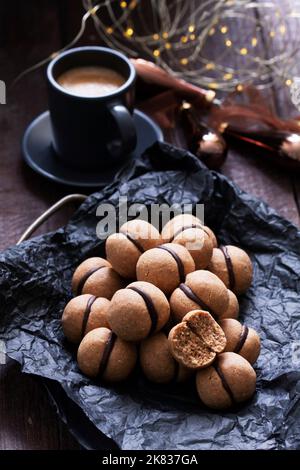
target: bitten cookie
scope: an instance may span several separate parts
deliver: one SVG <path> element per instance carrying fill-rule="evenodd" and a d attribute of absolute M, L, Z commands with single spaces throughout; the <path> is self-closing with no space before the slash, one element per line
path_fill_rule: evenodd
<path fill-rule="evenodd" d="M 239 305 L 238 300 L 236 296 L 233 292 L 228 289 L 229 302 L 228 305 L 227 309 L 218 317 L 219 320 L 227 318 L 230 318 L 237 319 L 239 315 Z"/>
<path fill-rule="evenodd" d="M 145 221 L 136 219 L 128 222 L 122 225 L 119 233 L 116 233 L 109 236 L 106 241 L 106 253 L 107 259 L 115 270 L 122 276 L 126 278 L 133 279 L 136 277 L 136 265 L 138 260 L 142 253 L 162 243 L 159 231 L 151 224 Z"/>
<path fill-rule="evenodd" d="M 155 286 L 147 282 L 133 282 L 123 289 L 116 292 L 111 301 L 107 314 L 107 319 L 112 330 L 121 338 L 127 341 L 139 341 L 151 334 L 157 332 L 167 323 L 170 313 L 170 309 L 168 301 L 163 292 Z"/>
<path fill-rule="evenodd" d="M 198 371 L 196 377 L 196 386 L 200 398 L 205 405 L 211 408 L 218 409 L 225 409 L 249 399 L 254 394 L 256 385 L 256 373 L 248 361 L 239 355 L 231 352 L 225 352 L 217 356 L 215 362 L 208 368 Z"/>
<path fill-rule="evenodd" d="M 110 299 L 117 290 L 123 287 L 124 283 L 118 273 L 112 269 L 111 264 L 105 259 L 98 257 L 94 257 L 86 260 L 78 266 L 74 273 L 72 281 L 72 290 L 75 296 L 83 294 L 91 294 L 97 297 L 103 297 Z"/>
<path fill-rule="evenodd" d="M 167 337 L 163 332 L 160 332 L 142 341 L 140 348 L 140 363 L 143 371 L 148 380 L 157 383 L 183 382 L 189 378 L 192 374 L 191 370 L 178 363 L 171 354 Z"/>
<path fill-rule="evenodd" d="M 234 292 L 236 294 L 243 294 L 250 286 L 252 281 L 253 273 L 252 263 L 247 253 L 243 250 L 237 247 L 230 245 L 220 245 L 220 248 L 214 248 L 211 260 L 207 268 L 207 269 L 215 274 L 223 281 L 227 288 Z"/>
<path fill-rule="evenodd" d="M 95 378 L 97 377 L 109 382 L 116 382 L 124 380 L 128 377 L 133 370 L 136 363 L 137 355 L 136 348 L 133 343 L 128 343 L 119 338 L 108 328 L 98 328 L 91 331 L 84 337 L 79 346 L 77 357 L 79 368 L 86 375 Z"/>
<path fill-rule="evenodd" d="M 199 270 L 187 275 L 185 282 L 180 284 L 179 287 L 175 289 L 170 298 L 170 302 L 172 317 L 176 323 L 177 322 L 181 321 L 185 314 L 191 311 L 199 308 L 203 310 L 208 311 L 216 318 L 221 317 L 228 308 L 229 300 L 228 290 L 224 284 L 217 276 L 210 272 L 205 270 Z"/>
<path fill-rule="evenodd" d="M 195 265 L 193 259 L 187 249 L 180 245 L 169 243 L 161 245 L 142 254 L 138 261 L 136 271 L 138 280 L 152 283 L 159 288 L 166 294 L 170 294 L 180 283 L 184 282 L 186 275 L 195 270 Z"/>
<path fill-rule="evenodd" d="M 90 294 L 84 294 L 70 300 L 64 310 L 62 317 L 62 323 L 63 331 L 68 340 L 73 343 L 79 343 L 88 332 L 99 327 L 109 327 L 106 317 L 107 311 L 110 304 L 109 300 L 105 298 L 98 298 Z"/>
<path fill-rule="evenodd" d="M 255 363 L 260 353 L 260 338 L 258 334 L 254 329 L 242 324 L 236 320 L 232 319 L 222 319 L 219 323 L 225 334 L 227 341 L 225 352 L 234 352 L 240 355 L 246 359 L 251 364 Z"/>
<path fill-rule="evenodd" d="M 161 234 L 163 241 L 166 243 L 172 242 L 180 233 L 182 231 L 189 229 L 193 229 L 197 228 L 205 232 L 209 237 L 211 241 L 213 248 L 217 246 L 217 241 L 215 235 L 211 229 L 203 224 L 200 219 L 196 217 L 191 214 L 179 214 L 169 221 L 163 228 Z"/>
<path fill-rule="evenodd" d="M 224 332 L 218 324 L 208 312 L 198 310 L 194 310 L 183 317 L 182 322 L 173 327 L 169 334 L 168 338 L 171 352 L 174 358 L 180 363 L 186 367 L 193 369 L 200 369 L 208 366 L 214 361 L 216 354 L 222 352 L 226 345 L 226 340 Z"/>

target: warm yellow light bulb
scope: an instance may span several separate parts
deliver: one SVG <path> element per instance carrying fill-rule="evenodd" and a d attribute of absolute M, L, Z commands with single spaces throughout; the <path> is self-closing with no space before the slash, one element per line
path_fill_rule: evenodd
<path fill-rule="evenodd" d="M 192 40 L 192 41 L 196 39 L 196 35 L 194 34 L 190 34 L 190 40 Z"/>
<path fill-rule="evenodd" d="M 243 55 L 247 55 L 248 51 L 247 48 L 243 47 L 245 48 L 241 48 L 240 50 L 240 54 Z"/>
<path fill-rule="evenodd" d="M 223 75 L 223 79 L 225 80 L 229 80 L 233 78 L 233 74 L 231 73 L 226 73 Z"/>
<path fill-rule="evenodd" d="M 238 92 L 242 92 L 244 88 L 242 84 L 238 84 L 236 87 L 236 89 Z"/>
<path fill-rule="evenodd" d="M 180 61 L 182 65 L 186 65 L 188 63 L 188 59 L 186 58 L 182 58 Z"/>
<path fill-rule="evenodd" d="M 127 7 L 127 2 L 125 1 L 121 1 L 120 3 L 120 7 L 124 9 Z"/>
<path fill-rule="evenodd" d="M 154 35 L 152 36 L 154 40 L 157 40 L 155 41 L 159 40 L 159 36 L 160 38 L 159 34 L 155 33 L 156 34 L 152 34 Z"/>
<path fill-rule="evenodd" d="M 220 30 L 222 34 L 226 34 L 228 31 L 228 27 L 226 26 L 222 26 L 220 29 Z"/>
<path fill-rule="evenodd" d="M 208 33 L 210 37 L 211 36 L 215 34 L 215 29 L 213 26 L 209 31 Z"/>
<path fill-rule="evenodd" d="M 212 82 L 208 85 L 210 89 L 217 89 L 219 87 L 218 83 L 214 82 Z"/>
<path fill-rule="evenodd" d="M 160 51 L 157 49 L 156 48 L 153 52 L 153 56 L 155 57 L 159 57 L 160 55 Z"/>
<path fill-rule="evenodd" d="M 285 82 L 285 83 L 287 86 L 291 86 L 292 84 L 292 80 L 291 79 L 287 79 Z"/>
<path fill-rule="evenodd" d="M 125 32 L 125 34 L 124 32 L 125 36 L 129 37 L 133 36 L 134 32 L 133 28 L 129 27 L 128 27 Z"/>
<path fill-rule="evenodd" d="M 208 70 L 214 70 L 215 68 L 215 64 L 211 62 L 210 62 L 206 64 L 205 68 Z"/>
<path fill-rule="evenodd" d="M 170 42 L 168 42 L 165 44 L 165 48 L 168 50 L 170 50 L 172 46 Z"/>
<path fill-rule="evenodd" d="M 162 35 L 163 39 L 167 39 L 169 36 L 168 32 L 163 32 Z"/>
<path fill-rule="evenodd" d="M 113 32 L 113 28 L 112 27 L 108 27 L 107 26 L 106 31 L 108 34 L 112 34 Z"/>
<path fill-rule="evenodd" d="M 225 45 L 228 47 L 231 47 L 232 45 L 232 41 L 228 39 L 225 41 Z"/>
<path fill-rule="evenodd" d="M 188 37 L 186 36 L 182 36 L 181 39 L 182 44 L 183 43 L 187 43 L 188 39 Z"/>
<path fill-rule="evenodd" d="M 253 37 L 251 41 L 252 46 L 255 47 L 256 47 L 258 41 L 256 37 Z"/>
<path fill-rule="evenodd" d="M 191 34 L 192 33 L 195 31 L 195 25 L 191 25 L 193 24 L 189 25 L 188 30 Z"/>
<path fill-rule="evenodd" d="M 275 31 L 270 31 L 269 35 L 270 35 L 271 38 L 274 38 L 275 36 Z"/>
<path fill-rule="evenodd" d="M 280 24 L 279 30 L 282 35 L 284 35 L 286 31 L 286 27 L 283 23 L 281 26 Z"/>

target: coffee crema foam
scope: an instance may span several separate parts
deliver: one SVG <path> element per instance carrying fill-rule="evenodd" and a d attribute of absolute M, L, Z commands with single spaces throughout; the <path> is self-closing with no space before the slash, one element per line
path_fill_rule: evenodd
<path fill-rule="evenodd" d="M 79 67 L 72 68 L 61 74 L 57 79 L 58 84 L 74 95 L 85 97 L 98 97 L 110 94 L 115 91 L 123 85 L 125 81 L 123 77 L 117 72 L 115 70 L 104 67 L 96 66 L 85 66 Z"/>

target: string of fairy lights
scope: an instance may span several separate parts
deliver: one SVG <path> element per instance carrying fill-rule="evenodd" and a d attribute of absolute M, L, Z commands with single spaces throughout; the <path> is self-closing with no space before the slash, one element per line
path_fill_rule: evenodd
<path fill-rule="evenodd" d="M 130 57 L 142 57 L 153 61 L 172 74 L 202 87 L 215 90 L 230 91 L 235 90 L 242 91 L 245 84 L 255 84 L 258 89 L 266 88 L 279 81 L 289 87 L 299 80 L 297 67 L 300 57 L 300 42 L 297 37 L 300 24 L 300 0 L 120 0 L 81 0 L 85 10 L 78 33 L 67 45 L 24 71 L 14 80 L 13 85 L 26 74 L 39 68 L 61 52 L 75 45 L 85 32 L 87 20 L 92 19 L 95 29 L 101 38 L 108 46 L 122 51 Z"/>
<path fill-rule="evenodd" d="M 105 0 L 97 3 L 92 0 L 83 0 L 84 9 L 88 12 L 97 6 L 97 10 L 92 16 L 97 33 L 109 46 L 121 50 L 132 57 L 141 57 L 150 59 L 178 77 L 186 79 L 200 86 L 217 90 L 229 91 L 242 88 L 244 83 L 254 83 L 260 88 L 266 88 L 279 80 L 288 86 L 292 85 L 300 50 L 300 43 L 297 32 L 300 24 L 300 2 L 289 0 L 264 1 L 242 0 L 116 0 Z"/>

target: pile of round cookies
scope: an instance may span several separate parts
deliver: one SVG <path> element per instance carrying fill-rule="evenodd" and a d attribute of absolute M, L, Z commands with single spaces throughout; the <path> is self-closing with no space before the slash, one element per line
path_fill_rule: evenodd
<path fill-rule="evenodd" d="M 196 388 L 201 401 L 211 408 L 224 409 L 249 399 L 255 391 L 256 374 L 252 366 L 258 357 L 260 350 L 260 339 L 256 331 L 238 322 L 239 307 L 237 295 L 244 293 L 252 282 L 252 265 L 249 256 L 240 248 L 233 246 L 218 246 L 214 233 L 197 218 L 190 214 L 181 214 L 169 221 L 160 233 L 154 226 L 143 220 L 132 220 L 122 226 L 119 233 L 111 234 L 106 241 L 106 259 L 95 257 L 85 260 L 75 271 L 72 281 L 72 289 L 75 296 L 65 307 L 62 318 L 63 331 L 69 341 L 79 345 L 77 356 L 79 368 L 87 376 L 109 382 L 115 382 L 127 379 L 135 367 L 138 356 L 141 368 L 148 380 L 162 384 L 184 382 L 196 372 Z"/>

